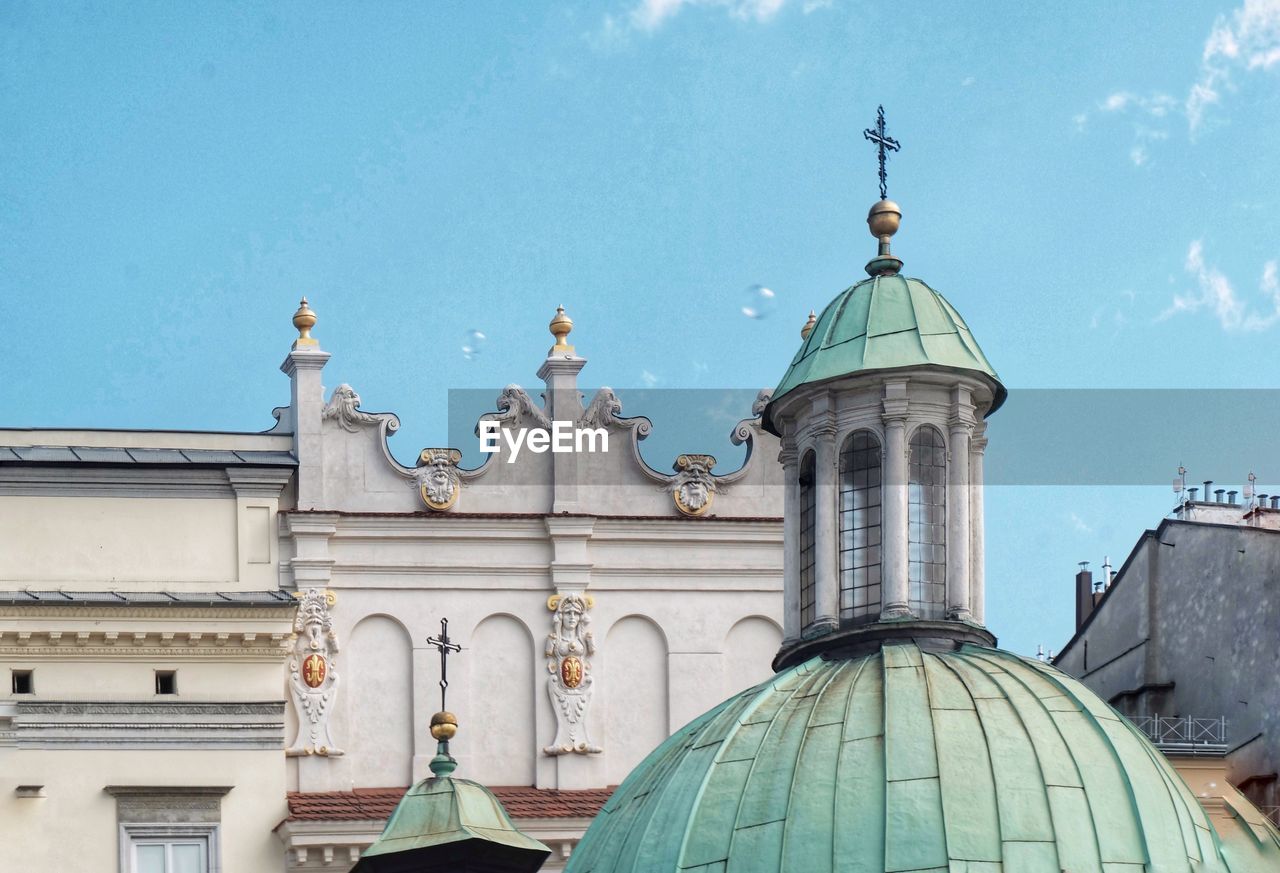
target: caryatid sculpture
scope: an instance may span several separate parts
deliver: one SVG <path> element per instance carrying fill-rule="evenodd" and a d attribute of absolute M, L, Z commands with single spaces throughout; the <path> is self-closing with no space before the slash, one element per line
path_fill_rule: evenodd
<path fill-rule="evenodd" d="M 289 665 L 289 685 L 299 724 L 297 736 L 287 752 L 288 756 L 304 756 L 308 755 L 335 756 L 344 754 L 335 745 L 329 733 L 328 723 L 338 683 L 335 658 L 340 648 L 329 610 L 337 598 L 327 590 L 311 588 L 301 592 L 293 629 L 295 636 L 294 649 Z"/>
<path fill-rule="evenodd" d="M 589 657 L 595 653 L 595 643 L 588 627 L 590 619 L 586 612 L 595 604 L 590 594 L 569 593 L 550 597 L 547 606 L 553 611 L 552 633 L 548 635 L 545 651 L 549 673 L 548 690 L 557 723 L 557 732 L 554 742 L 542 750 L 551 757 L 566 754 L 592 754 L 601 752 L 602 748 L 591 742 L 587 730 L 587 717 L 592 691 L 593 679 Z"/>

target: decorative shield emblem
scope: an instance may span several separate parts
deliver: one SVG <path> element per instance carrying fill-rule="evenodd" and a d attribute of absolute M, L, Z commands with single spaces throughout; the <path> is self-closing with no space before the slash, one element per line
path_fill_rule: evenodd
<path fill-rule="evenodd" d="M 560 668 L 562 683 L 568 688 L 576 688 L 581 684 L 583 676 L 583 665 L 581 660 L 573 655 L 562 659 Z"/>
<path fill-rule="evenodd" d="M 312 653 L 304 659 L 302 667 L 302 677 L 308 687 L 317 688 L 323 683 L 326 675 L 326 661 L 321 655 Z"/>

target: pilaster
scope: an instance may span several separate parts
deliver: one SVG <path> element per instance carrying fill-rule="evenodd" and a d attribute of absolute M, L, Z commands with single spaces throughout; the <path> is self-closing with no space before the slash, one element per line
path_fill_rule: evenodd
<path fill-rule="evenodd" d="M 291 416 L 293 423 L 293 452 L 298 462 L 297 481 L 297 509 L 319 509 L 324 503 L 324 472 L 321 428 L 324 403 L 321 373 L 330 355 L 316 347 L 296 344 L 280 367 L 291 380 Z"/>
<path fill-rule="evenodd" d="M 948 619 L 968 620 L 971 614 L 970 605 L 970 437 L 974 424 L 974 410 L 969 389 L 958 386 L 954 391 L 950 418 L 948 422 L 950 435 L 949 445 L 947 519 L 947 571 L 946 590 Z"/>
<path fill-rule="evenodd" d="M 818 631 L 833 630 L 838 627 L 838 499 L 838 461 L 835 441 L 836 425 L 829 395 L 824 395 L 814 400 L 814 431 L 816 438 L 815 481 L 816 508 L 815 515 L 815 614 L 814 629 Z"/>
<path fill-rule="evenodd" d="M 882 620 L 900 619 L 910 616 L 908 588 L 908 478 L 906 427 L 908 407 L 906 380 L 885 383 L 882 404 L 882 419 L 885 429 L 885 473 L 882 479 Z"/>
<path fill-rule="evenodd" d="M 561 353 L 554 348 L 538 371 L 538 377 L 544 380 L 546 387 L 546 415 L 553 422 L 558 421 L 577 422 L 583 414 L 582 397 L 576 381 L 587 359 L 574 355 L 572 351 Z M 554 485 L 552 513 L 570 512 L 579 510 L 578 467 L 578 455 L 572 452 L 550 453 Z"/>
<path fill-rule="evenodd" d="M 985 624 L 985 552 L 984 499 L 984 456 L 987 443 L 985 422 L 978 421 L 975 425 L 969 448 L 970 484 L 970 600 L 971 620 L 979 624 Z"/>
<path fill-rule="evenodd" d="M 801 510 L 800 499 L 798 457 L 793 436 L 787 435 L 783 437 L 779 460 L 783 467 L 784 497 L 783 531 L 784 567 L 783 591 L 784 641 L 798 640 L 801 635 L 800 618 L 799 569 L 799 519 Z"/>
<path fill-rule="evenodd" d="M 292 476 L 292 471 L 283 469 L 241 468 L 226 468 L 226 475 L 236 496 L 238 581 L 243 585 L 264 588 L 274 588 L 277 583 L 276 568 L 278 561 L 279 541 L 277 519 L 279 495 Z"/>
<path fill-rule="evenodd" d="M 548 602 L 550 631 L 542 655 L 553 668 L 541 673 L 555 713 L 548 719 L 543 708 L 538 707 L 539 786 L 568 790 L 592 787 L 600 784 L 603 763 L 600 748 L 589 739 L 589 731 L 596 724 L 592 710 L 595 676 L 593 663 L 597 645 L 588 629 L 594 600 L 586 593 L 591 581 L 592 564 L 589 558 L 589 542 L 594 530 L 595 518 L 550 516 L 545 520 L 551 547 L 550 580 L 555 593 Z M 554 669 L 566 657 L 576 657 L 581 665 L 581 674 L 571 686 L 563 683 L 563 669 Z M 571 611 L 578 617 L 574 626 L 568 624 Z M 570 712 L 574 713 L 573 726 L 565 724 Z M 562 751 L 569 746 L 574 746 L 573 751 Z"/>
<path fill-rule="evenodd" d="M 288 562 L 295 587 L 299 589 L 311 587 L 328 587 L 335 559 L 330 556 L 329 540 L 336 532 L 337 515 L 329 513 L 287 513 L 286 518 L 286 531 L 294 539 L 294 557 Z"/>

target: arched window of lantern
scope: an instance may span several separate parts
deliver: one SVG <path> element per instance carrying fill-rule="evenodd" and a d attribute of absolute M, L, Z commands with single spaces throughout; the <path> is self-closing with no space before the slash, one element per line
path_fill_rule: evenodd
<path fill-rule="evenodd" d="M 799 553 L 799 579 L 800 625 L 802 629 L 811 624 L 816 617 L 816 489 L 815 476 L 816 460 L 814 452 L 808 451 L 801 461 L 798 481 L 800 510 Z"/>
<path fill-rule="evenodd" d="M 913 435 L 910 444 L 909 485 L 909 553 L 908 557 L 909 583 L 908 599 L 911 611 L 920 618 L 945 619 L 946 593 L 946 446 L 942 435 L 935 427 L 921 426 Z"/>
<path fill-rule="evenodd" d="M 857 430 L 844 440 L 839 456 L 840 486 L 839 546 L 840 558 L 840 617 L 842 621 L 875 620 L 880 614 L 882 598 L 881 575 L 881 443 L 874 432 L 867 430 Z"/>

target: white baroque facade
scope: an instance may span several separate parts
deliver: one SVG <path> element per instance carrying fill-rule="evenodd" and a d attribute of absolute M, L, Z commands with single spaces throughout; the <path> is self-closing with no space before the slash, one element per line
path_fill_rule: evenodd
<path fill-rule="evenodd" d="M 782 475 L 776 439 L 760 429 L 759 403 L 729 435 L 748 455 L 741 468 L 721 474 L 710 455 L 680 455 L 669 474 L 653 470 L 639 455 L 650 421 L 622 415 L 622 399 L 608 388 L 584 398 L 577 381 L 586 362 L 566 341 L 572 323 L 561 312 L 551 326 L 557 340 L 538 370 L 543 396 L 511 385 L 478 427 L 587 430 L 607 434 L 607 448 L 567 453 L 526 449 L 510 459 L 506 442 L 477 469 L 463 469 L 457 447 L 424 448 L 415 467 L 399 465 L 386 446 L 400 424 L 394 415 L 365 412 L 352 386 L 321 387 L 327 354 L 309 334 L 316 316 L 305 305 L 294 318 L 301 333 L 282 365 L 292 393 L 265 434 L 0 430 L 0 656 L 5 684 L 0 702 L 0 867 L 142 871 L 150 852 L 202 852 L 206 870 L 345 870 L 380 830 L 388 798 L 425 775 L 434 749 L 427 723 L 440 702 L 438 653 L 425 642 L 444 617 L 464 651 L 450 659 L 448 705 L 462 725 L 452 748 L 462 775 L 498 789 L 522 828 L 555 849 L 545 869 L 559 869 L 603 797 L 666 735 L 746 682 L 765 677 L 782 638 Z"/>

